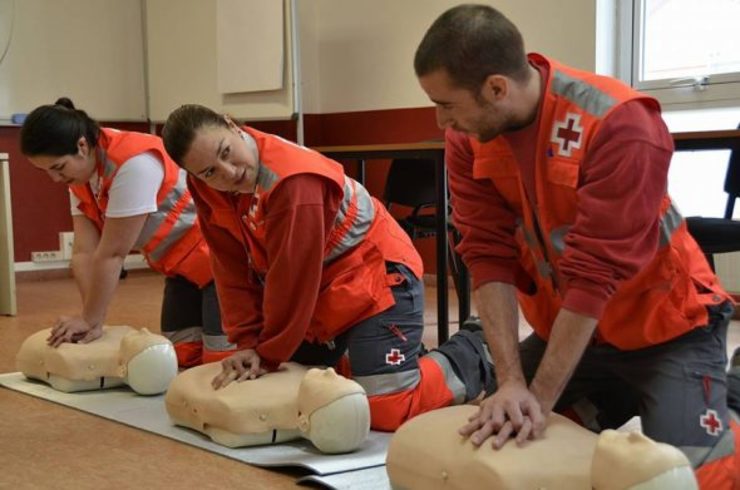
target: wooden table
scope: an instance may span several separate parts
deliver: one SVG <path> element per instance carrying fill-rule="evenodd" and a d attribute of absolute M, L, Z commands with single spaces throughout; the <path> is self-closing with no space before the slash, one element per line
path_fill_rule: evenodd
<path fill-rule="evenodd" d="M 672 133 L 675 145 L 676 151 L 724 149 L 740 150 L 740 129 L 735 129 L 731 130 L 716 130 L 689 132 L 682 132 Z"/>
<path fill-rule="evenodd" d="M 357 180 L 364 185 L 365 178 L 365 166 L 367 161 L 382 159 L 407 158 L 430 159 L 435 162 L 436 188 L 437 196 L 436 211 L 436 257 L 438 337 L 438 343 L 441 344 L 449 338 L 448 315 L 448 289 L 447 270 L 448 226 L 447 213 L 448 205 L 447 174 L 444 162 L 444 142 L 435 142 L 350 146 L 339 146 L 317 147 L 313 149 L 335 160 L 355 160 L 358 164 L 358 171 Z M 466 319 L 470 310 L 470 296 L 466 288 L 462 288 L 467 291 L 459 296 L 460 318 Z M 467 271 L 465 270 L 460 282 L 467 282 Z"/>

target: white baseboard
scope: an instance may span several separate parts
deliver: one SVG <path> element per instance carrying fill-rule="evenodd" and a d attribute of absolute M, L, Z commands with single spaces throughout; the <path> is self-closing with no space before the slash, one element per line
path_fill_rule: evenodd
<path fill-rule="evenodd" d="M 20 262 L 14 262 L 14 268 L 15 272 L 42 271 L 50 270 L 67 269 L 71 267 L 70 260 L 60 260 L 62 261 L 40 262 L 34 262 L 30 261 Z M 143 269 L 147 269 L 150 267 L 143 256 L 138 254 L 129 254 L 124 261 L 124 268 L 128 270 Z"/>

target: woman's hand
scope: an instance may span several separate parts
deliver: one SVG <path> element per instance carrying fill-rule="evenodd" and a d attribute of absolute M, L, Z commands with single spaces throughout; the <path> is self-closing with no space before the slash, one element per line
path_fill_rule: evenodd
<path fill-rule="evenodd" d="M 223 388 L 235 380 L 239 382 L 249 379 L 255 379 L 267 373 L 267 371 L 260 367 L 261 359 L 255 350 L 251 349 L 237 351 L 237 352 L 222 361 L 222 372 L 213 379 L 212 384 L 214 389 Z"/>
<path fill-rule="evenodd" d="M 78 343 L 88 343 L 102 336 L 102 325 L 92 325 L 83 318 L 79 316 L 67 317 L 69 316 L 61 316 L 52 328 L 50 335 L 47 339 L 48 345 L 55 348 L 65 342 Z"/>

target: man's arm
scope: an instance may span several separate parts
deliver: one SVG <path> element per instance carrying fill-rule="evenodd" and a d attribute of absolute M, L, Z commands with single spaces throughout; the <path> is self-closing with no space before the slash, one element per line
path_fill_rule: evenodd
<path fill-rule="evenodd" d="M 547 416 L 555 405 L 572 375 L 594 333 L 597 323 L 596 319 L 561 308 L 555 320 L 550 336 L 545 353 L 535 376 L 530 386 L 530 390 L 538 400 L 543 416 Z"/>
<path fill-rule="evenodd" d="M 659 245 L 659 208 L 667 186 L 667 171 L 671 156 L 672 140 L 657 110 L 638 101 L 631 101 L 617 109 L 606 119 L 588 151 L 581 168 L 582 182 L 578 189 L 578 212 L 574 223 L 565 238 L 566 247 L 559 266 L 562 281 L 563 305 L 554 323 L 546 351 L 530 388 L 538 398 L 545 414 L 552 410 L 581 358 L 607 303 L 621 283 L 632 278 L 654 257 Z"/>
<path fill-rule="evenodd" d="M 513 433 L 517 433 L 517 442 L 521 444 L 532 436 L 537 436 L 544 428 L 545 421 L 537 399 L 529 390 L 522 370 L 519 353 L 518 328 L 518 308 L 514 286 L 505 283 L 491 282 L 479 287 L 475 293 L 476 301 L 489 348 L 494 361 L 497 381 L 497 391 L 491 396 L 482 401 L 479 410 L 460 431 L 461 435 L 469 436 L 475 445 L 480 445 L 492 435 L 494 447 L 500 448 Z"/>
<path fill-rule="evenodd" d="M 479 445 L 494 434 L 494 446 L 500 447 L 513 432 L 518 433 L 518 441 L 522 442 L 532 434 L 539 434 L 544 424 L 537 401 L 527 388 L 520 362 L 518 342 L 518 309 L 514 284 L 518 253 L 514 235 L 516 227 L 516 215 L 508 206 L 490 180 L 473 178 L 473 154 L 467 139 L 463 134 L 448 130 L 446 134 L 446 155 L 454 211 L 453 220 L 463 237 L 458 249 L 471 272 L 475 291 L 474 295 L 488 344 L 493 357 L 498 385 L 497 393 L 482 402 L 480 409 L 459 432 L 470 437 L 473 443 Z"/>

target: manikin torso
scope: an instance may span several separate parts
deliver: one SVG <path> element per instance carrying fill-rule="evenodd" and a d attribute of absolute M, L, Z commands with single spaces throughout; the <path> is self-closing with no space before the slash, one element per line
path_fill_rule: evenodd
<path fill-rule="evenodd" d="M 60 391 L 73 392 L 109 388 L 126 384 L 139 394 L 158 394 L 164 392 L 177 373 L 177 361 L 174 349 L 170 341 L 160 335 L 150 333 L 147 329 L 137 330 L 127 326 L 105 326 L 101 337 L 88 344 L 64 343 L 55 349 L 46 344 L 51 329 L 44 329 L 28 337 L 22 345 L 16 357 L 16 366 L 26 377 L 43 381 Z"/>
<path fill-rule="evenodd" d="M 566 418 L 554 414 L 550 416 L 544 438 L 526 443 L 522 448 L 512 441 L 507 442 L 502 449 L 494 451 L 489 440 L 478 449 L 456 432 L 478 408 L 464 405 L 436 410 L 419 416 L 405 423 L 392 438 L 386 462 L 390 481 L 395 490 L 425 489 L 464 490 L 476 488 L 556 490 L 658 490 L 695 490 L 697 486 L 688 460 L 678 449 L 668 445 L 656 443 L 641 434 L 606 431 L 599 436 L 590 432 Z"/>
<path fill-rule="evenodd" d="M 235 382 L 217 390 L 212 389 L 211 381 L 222 370 L 219 363 L 211 363 L 184 371 L 172 383 L 165 398 L 166 410 L 174 423 L 202 432 L 218 443 L 231 447 L 249 446 L 278 443 L 303 437 L 311 440 L 320 451 L 330 453 L 348 452 L 358 448 L 369 432 L 369 407 L 365 393 L 360 385 L 337 374 L 331 369 L 312 369 L 293 363 L 283 363 L 278 371 L 250 380 Z"/>

